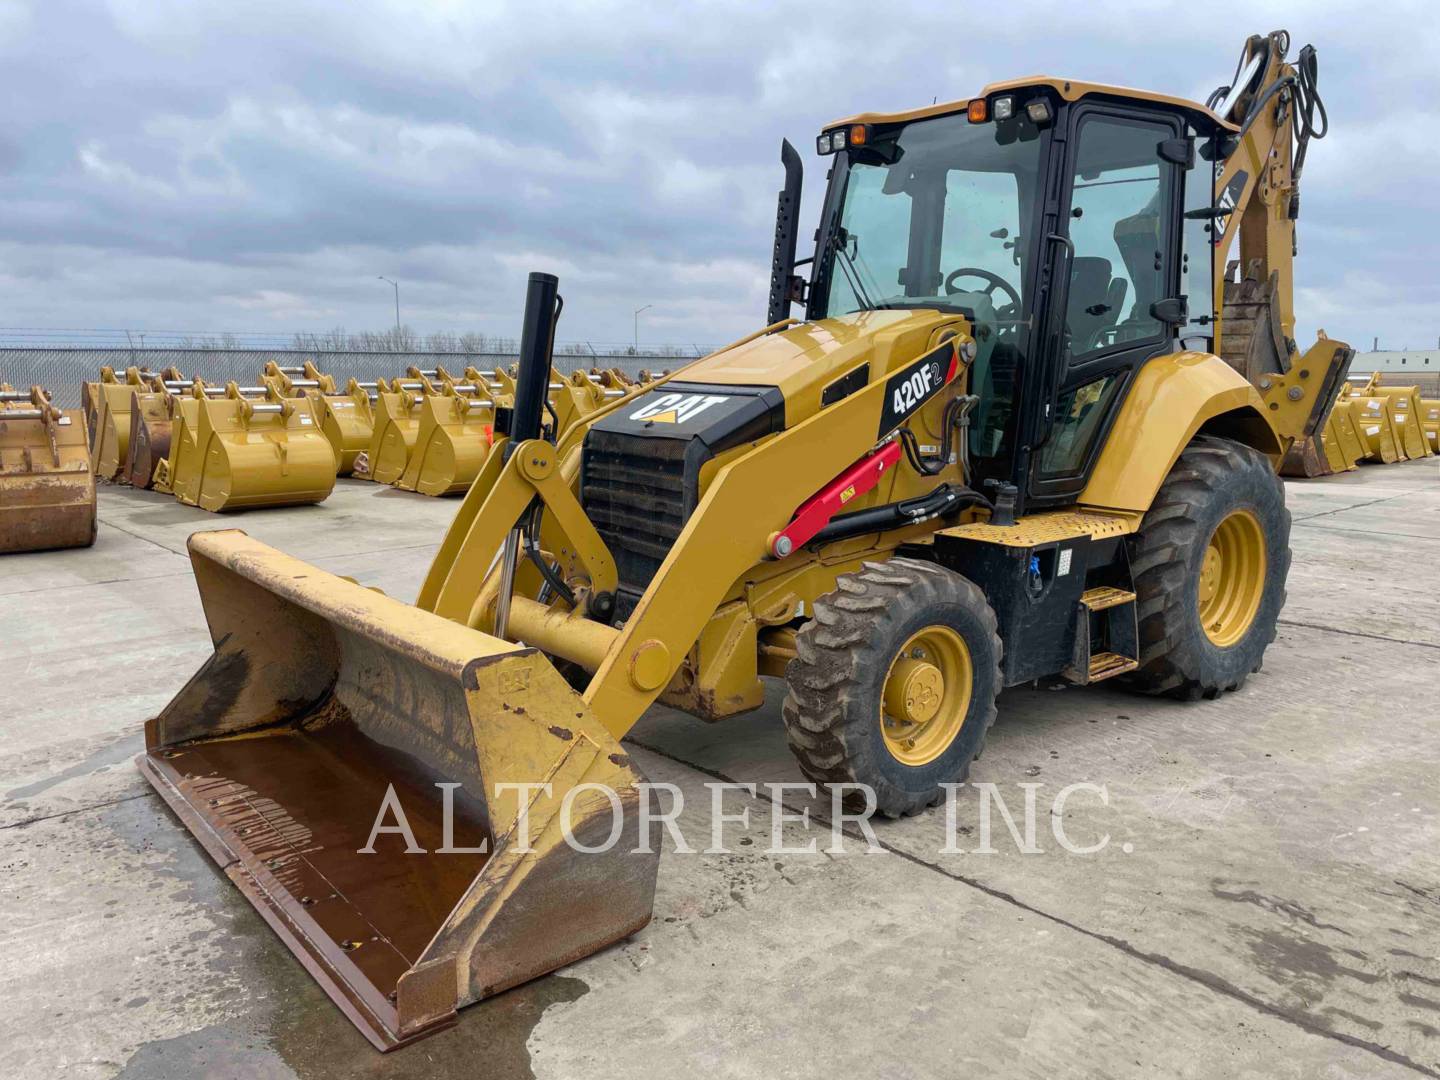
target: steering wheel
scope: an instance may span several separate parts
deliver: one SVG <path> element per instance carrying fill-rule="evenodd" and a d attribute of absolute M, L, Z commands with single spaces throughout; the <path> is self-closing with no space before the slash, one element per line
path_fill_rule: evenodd
<path fill-rule="evenodd" d="M 980 291 L 988 295 L 998 288 L 1006 294 L 1011 304 L 1017 309 L 1022 305 L 1020 295 L 1007 281 L 986 269 L 971 267 L 962 267 L 949 274 L 944 281 L 944 286 L 947 296 L 963 291 L 953 286 L 957 278 L 964 276 L 976 276 L 988 282 L 988 287 Z"/>

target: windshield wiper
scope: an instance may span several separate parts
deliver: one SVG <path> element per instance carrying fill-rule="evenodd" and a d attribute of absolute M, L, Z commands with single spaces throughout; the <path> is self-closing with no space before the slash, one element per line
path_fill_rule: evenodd
<path fill-rule="evenodd" d="M 852 236 L 846 232 L 843 238 L 838 237 L 846 230 L 838 229 L 836 238 L 832 240 L 838 263 L 863 310 L 889 309 L 892 305 L 885 303 L 878 303 L 873 300 L 863 282 L 860 268 L 848 249 L 847 241 Z M 858 236 L 854 240 L 858 253 Z"/>

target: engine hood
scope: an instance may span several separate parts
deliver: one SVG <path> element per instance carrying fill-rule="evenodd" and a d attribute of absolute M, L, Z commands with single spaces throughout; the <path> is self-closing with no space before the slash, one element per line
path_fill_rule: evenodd
<path fill-rule="evenodd" d="M 721 350 L 689 365 L 674 376 L 676 383 L 778 389 L 784 400 L 786 427 L 816 413 L 830 384 L 849 378 L 852 390 L 888 375 L 930 348 L 940 330 L 949 329 L 968 335 L 970 326 L 962 316 L 930 310 L 882 310 L 861 312 L 799 324 Z M 834 389 L 825 403 L 836 398 Z"/>

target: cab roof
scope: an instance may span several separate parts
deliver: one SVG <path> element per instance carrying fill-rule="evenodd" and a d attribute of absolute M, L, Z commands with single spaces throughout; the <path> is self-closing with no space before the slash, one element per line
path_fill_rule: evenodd
<path fill-rule="evenodd" d="M 1188 99 L 1137 89 L 1041 75 L 988 84 L 977 97 L 988 98 L 994 94 L 1043 87 L 1050 89 L 1065 101 L 1072 102 L 1091 97 L 1137 101 L 1161 105 L 1180 112 L 1202 129 L 1235 132 L 1238 127 L 1220 117 L 1204 105 Z M 904 122 L 965 111 L 971 98 L 891 113 L 868 112 L 856 114 L 827 124 L 826 128 L 852 124 L 887 124 Z"/>

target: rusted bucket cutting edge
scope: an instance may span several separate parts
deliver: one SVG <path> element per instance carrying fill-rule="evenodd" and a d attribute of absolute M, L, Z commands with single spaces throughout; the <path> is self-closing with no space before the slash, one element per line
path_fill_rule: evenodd
<path fill-rule="evenodd" d="M 193 805 L 181 791 L 179 774 L 158 755 L 146 753 L 136 757 L 137 767 L 219 866 L 333 1002 L 379 1051 L 390 1051 L 454 1025 L 457 1013 L 452 1011 L 402 1036 L 399 1032 L 398 1014 L 394 1005 L 380 996 L 343 952 L 336 947 L 306 910 L 266 871 L 260 861 L 225 827 L 211 822 L 203 808 Z M 451 966 L 445 964 L 448 985 L 440 990 L 453 996 L 454 972 Z"/>
<path fill-rule="evenodd" d="M 378 1049 L 391 1049 L 453 1022 L 458 1008 L 554 970 L 627 936 L 650 921 L 659 856 L 638 840 L 642 774 L 542 653 L 514 645 L 315 568 L 232 530 L 194 534 L 188 544 L 215 653 L 146 727 L 146 752 L 137 762 L 144 775 L 319 984 Z M 391 800 L 403 808 L 410 833 L 380 835 L 373 825 L 397 821 Z M 531 785 L 522 807 L 516 785 Z"/>

